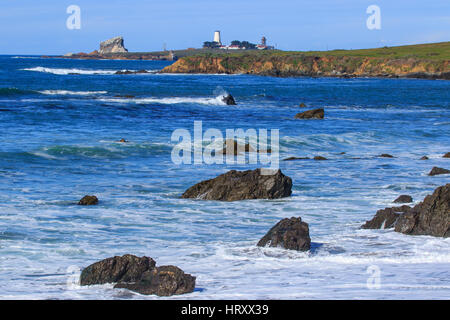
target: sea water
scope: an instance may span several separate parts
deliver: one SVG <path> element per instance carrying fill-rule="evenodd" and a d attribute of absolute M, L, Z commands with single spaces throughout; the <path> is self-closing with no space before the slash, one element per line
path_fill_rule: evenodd
<path fill-rule="evenodd" d="M 433 165 L 450 169 L 450 160 L 441 157 L 450 150 L 450 82 L 407 79 L 278 78 L 243 75 L 160 74 L 155 73 L 171 62 L 44 59 L 37 57 L 0 56 L 0 299 L 162 299 L 155 296 L 144 296 L 108 285 L 81 287 L 77 285 L 80 269 L 105 258 L 126 253 L 154 258 L 158 265 L 174 265 L 197 277 L 195 292 L 172 299 L 450 299 L 450 239 L 405 235 L 389 230 L 363 230 L 359 227 L 379 209 L 391 206 L 399 194 L 410 194 L 416 204 L 437 187 L 449 182 L 450 175 L 427 176 Z M 300 160 L 279 162 L 282 172 L 293 179 L 293 195 L 286 199 L 225 202 L 180 199 L 181 194 L 191 185 L 233 169 L 255 169 L 258 165 L 174 164 L 170 155 L 176 143 L 170 139 L 175 129 L 193 130 L 194 121 L 202 121 L 203 129 L 215 128 L 225 133 L 226 129 L 279 129 L 280 158 L 325 156 L 329 161 Z M 309 224 L 312 247 L 309 252 L 256 247 L 258 241 L 279 219 L 299 216 Z M 324 107 L 325 120 L 294 120 L 302 101 L 310 108 Z M 77 206 L 77 201 L 86 194 L 95 194 L 101 200 L 96 207 Z M 224 93 L 231 93 L 239 104 L 229 107 L 220 100 Z M 147 74 L 115 75 L 116 70 L 149 70 Z M 390 153 L 396 158 L 379 158 L 380 153 Z M 426 154 L 431 160 L 418 160 Z"/>

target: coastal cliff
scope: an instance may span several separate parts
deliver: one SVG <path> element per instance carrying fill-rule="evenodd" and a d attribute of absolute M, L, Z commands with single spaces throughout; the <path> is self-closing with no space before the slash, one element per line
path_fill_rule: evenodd
<path fill-rule="evenodd" d="M 298 76 L 354 77 L 404 77 L 438 79 L 450 79 L 450 60 L 447 56 L 449 51 L 441 53 L 442 50 L 450 49 L 450 42 L 437 44 L 408 46 L 361 50 L 340 50 L 324 52 L 285 52 L 277 51 L 253 52 L 237 54 L 207 54 L 184 57 L 161 71 L 163 73 L 200 73 L 213 74 L 217 73 L 234 74 L 248 74 L 285 77 Z"/>

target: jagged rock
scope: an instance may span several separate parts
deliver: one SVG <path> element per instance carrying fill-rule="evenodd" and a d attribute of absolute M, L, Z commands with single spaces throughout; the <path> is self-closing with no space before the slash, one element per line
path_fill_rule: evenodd
<path fill-rule="evenodd" d="M 123 256 L 117 256 L 105 259 L 90 265 L 83 270 L 80 277 L 80 285 L 89 285 L 124 282 L 134 282 L 139 280 L 144 272 L 153 270 L 156 265 L 155 261 L 149 257 L 138 257 L 133 255 L 127 254 Z"/>
<path fill-rule="evenodd" d="M 429 235 L 439 237 L 450 237 L 450 184 L 445 184 L 447 185 L 439 187 L 431 195 L 427 195 L 423 201 L 409 210 L 404 214 L 400 216 L 395 226 L 395 231 L 412 235 Z"/>
<path fill-rule="evenodd" d="M 100 48 L 99 53 L 101 54 L 114 53 L 124 53 L 129 51 L 124 47 L 124 42 L 123 37 L 119 36 L 120 37 L 115 37 L 107 40 L 100 43 Z"/>
<path fill-rule="evenodd" d="M 450 152 L 447 152 L 444 156 L 443 154 L 443 158 L 450 158 Z"/>
<path fill-rule="evenodd" d="M 411 196 L 407 195 L 400 195 L 396 200 L 395 198 L 394 203 L 409 203 L 413 202 L 413 198 Z"/>
<path fill-rule="evenodd" d="M 282 247 L 288 249 L 302 251 L 306 251 L 310 249 L 311 241 L 309 234 L 309 227 L 307 223 L 303 222 L 300 217 L 297 218 L 293 217 L 289 219 L 287 218 L 282 220 L 269 230 L 269 232 L 258 242 L 257 246 L 263 247 L 267 245 L 271 247 Z"/>
<path fill-rule="evenodd" d="M 86 195 L 78 202 L 78 205 L 94 205 L 98 204 L 98 198 L 96 196 Z"/>
<path fill-rule="evenodd" d="M 314 160 L 328 160 L 328 159 L 322 156 L 316 156 L 315 155 Z"/>
<path fill-rule="evenodd" d="M 322 108 L 318 108 L 320 109 L 315 109 L 306 111 L 301 113 L 296 114 L 294 118 L 297 119 L 323 119 L 324 117 L 324 109 Z"/>
<path fill-rule="evenodd" d="M 183 193 L 182 198 L 192 198 L 206 200 L 210 200 L 233 201 L 251 199 L 276 199 L 290 196 L 292 192 L 292 179 L 284 175 L 280 170 L 267 172 L 271 170 L 257 169 L 256 170 L 238 171 L 232 170 L 213 179 L 203 181 L 189 188 Z"/>
<path fill-rule="evenodd" d="M 178 294 L 189 293 L 194 291 L 196 278 L 190 275 L 185 273 L 177 267 L 173 266 L 166 266 L 156 267 L 155 261 L 149 257 L 139 257 L 128 254 L 127 255 L 108 258 L 95 263 L 85 268 L 82 272 L 80 278 L 80 286 L 110 283 L 116 283 L 115 288 L 123 288 L 143 294 L 155 294 L 159 296 L 168 296 Z"/>
<path fill-rule="evenodd" d="M 227 94 L 229 95 L 223 97 L 222 100 L 222 101 L 228 105 L 236 105 L 236 103 L 234 98 L 231 94 Z"/>
<path fill-rule="evenodd" d="M 431 176 L 443 174 L 449 174 L 450 172 L 450 170 L 438 167 L 433 167 L 429 174 L 427 175 Z"/>
<path fill-rule="evenodd" d="M 404 213 L 412 208 L 406 205 L 399 207 L 395 207 L 382 209 L 377 211 L 375 216 L 370 220 L 360 227 L 366 229 L 379 229 L 383 228 L 384 229 L 393 228 L 399 217 L 401 213 Z"/>
<path fill-rule="evenodd" d="M 419 159 L 421 160 L 428 160 L 430 159 L 426 156 L 424 156 Z"/>
<path fill-rule="evenodd" d="M 393 158 L 395 157 L 389 154 L 382 154 L 380 155 L 378 156 L 380 157 L 389 158 Z"/>
<path fill-rule="evenodd" d="M 160 296 L 167 296 L 184 294 L 193 292 L 195 287 L 195 282 L 196 278 L 189 274 L 184 273 L 181 269 L 175 266 L 161 266 L 149 271 L 144 272 L 138 281 L 131 283 L 118 282 L 113 288 L 123 288 L 146 295 L 150 295 L 154 294 Z"/>

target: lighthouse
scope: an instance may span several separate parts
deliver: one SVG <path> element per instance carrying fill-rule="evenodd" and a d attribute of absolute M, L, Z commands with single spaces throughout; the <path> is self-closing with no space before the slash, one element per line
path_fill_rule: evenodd
<path fill-rule="evenodd" d="M 215 31 L 214 36 L 214 40 L 212 41 L 219 43 L 217 44 L 221 45 L 221 42 L 220 31 Z"/>

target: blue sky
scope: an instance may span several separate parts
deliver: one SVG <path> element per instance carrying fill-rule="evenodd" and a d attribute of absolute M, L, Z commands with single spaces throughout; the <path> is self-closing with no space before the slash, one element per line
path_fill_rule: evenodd
<path fill-rule="evenodd" d="M 168 49 L 181 49 L 189 47 L 200 47 L 204 41 L 211 41 L 215 30 L 221 30 L 223 42 L 228 43 L 234 40 L 246 40 L 257 44 L 263 35 L 267 37 L 269 43 L 282 50 L 314 50 L 363 48 L 444 41 L 450 41 L 450 0 L 407 1 L 403 0 L 369 0 L 315 0 L 311 1 L 291 0 L 162 0 L 156 1 L 88 0 L 37 0 L 0 0 L 0 30 L 1 35 L 0 54 L 63 54 L 69 52 L 90 52 L 98 48 L 99 42 L 118 35 L 124 36 L 125 44 L 129 51 L 146 51 L 161 50 L 165 42 Z M 81 9 L 81 30 L 70 30 L 66 28 L 66 21 L 69 16 L 66 12 L 68 5 L 78 5 Z M 379 5 L 381 12 L 381 30 L 368 30 L 366 26 L 368 5 Z"/>

